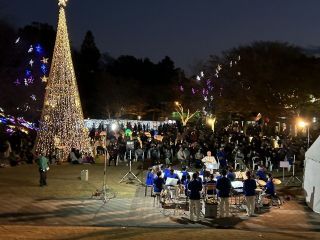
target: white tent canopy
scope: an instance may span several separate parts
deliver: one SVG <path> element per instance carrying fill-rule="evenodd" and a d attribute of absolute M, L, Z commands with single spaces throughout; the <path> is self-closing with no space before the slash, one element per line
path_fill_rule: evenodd
<path fill-rule="evenodd" d="M 305 165 L 304 180 L 303 187 L 305 191 L 306 197 L 306 202 L 309 207 L 315 212 L 320 214 L 320 135 L 315 142 L 313 144 L 307 151 L 305 155 Z"/>

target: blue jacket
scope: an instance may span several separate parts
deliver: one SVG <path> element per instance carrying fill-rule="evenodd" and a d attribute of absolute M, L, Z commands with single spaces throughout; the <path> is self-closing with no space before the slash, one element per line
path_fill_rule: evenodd
<path fill-rule="evenodd" d="M 154 179 L 154 174 L 152 172 L 148 172 L 146 178 L 146 185 L 148 186 L 153 185 Z"/>
<path fill-rule="evenodd" d="M 217 180 L 217 184 L 216 188 L 220 191 L 218 191 L 218 196 L 221 197 L 229 197 L 231 188 L 231 181 L 227 178 L 224 176 L 222 177 Z"/>
<path fill-rule="evenodd" d="M 167 175 L 170 174 L 170 170 L 171 169 L 168 168 L 164 169 L 163 173 L 164 171 L 164 178 L 167 178 Z"/>
<path fill-rule="evenodd" d="M 266 188 L 266 193 L 272 195 L 272 197 L 275 193 L 275 190 L 273 181 L 271 180 L 270 180 L 266 183 L 265 190 Z"/>
<path fill-rule="evenodd" d="M 235 173 L 231 172 L 228 172 L 227 177 L 230 181 L 235 181 L 236 176 Z"/>
<path fill-rule="evenodd" d="M 194 178 L 188 185 L 188 190 L 190 190 L 189 199 L 192 200 L 200 200 L 200 192 L 202 189 L 202 185 L 198 180 L 194 180 Z"/>
<path fill-rule="evenodd" d="M 185 180 L 186 182 L 187 177 L 189 174 L 185 169 L 184 171 L 182 171 L 181 183 L 184 184 Z"/>
<path fill-rule="evenodd" d="M 259 179 L 266 181 L 267 179 L 267 177 L 265 171 L 261 170 L 258 170 L 256 174 Z"/>
<path fill-rule="evenodd" d="M 255 196 L 255 189 L 257 188 L 256 183 L 257 182 L 253 179 L 247 179 L 244 181 L 243 188 L 245 196 Z"/>

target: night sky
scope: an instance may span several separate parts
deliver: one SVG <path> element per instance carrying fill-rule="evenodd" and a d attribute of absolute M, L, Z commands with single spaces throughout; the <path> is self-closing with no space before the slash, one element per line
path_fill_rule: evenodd
<path fill-rule="evenodd" d="M 73 46 L 79 47 L 87 30 L 92 30 L 99 48 L 103 52 L 108 52 L 115 57 L 124 54 L 133 55 L 137 57 L 148 57 L 154 61 L 158 61 L 167 55 L 175 61 L 176 65 L 188 71 L 200 60 L 204 60 L 211 54 L 218 54 L 222 51 L 242 44 L 246 44 L 256 40 L 274 40 L 285 41 L 305 47 L 320 46 L 320 0 L 270 0 L 266 1 L 246 0 L 114 0 L 69 0 L 67 11 L 67 18 L 70 36 Z M 17 27 L 21 27 L 34 21 L 49 23 L 56 28 L 58 12 L 57 0 L 0 0 L 0 17 L 6 19 Z"/>

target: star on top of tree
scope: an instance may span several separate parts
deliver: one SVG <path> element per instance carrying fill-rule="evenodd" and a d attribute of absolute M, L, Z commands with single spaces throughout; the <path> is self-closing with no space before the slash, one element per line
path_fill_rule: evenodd
<path fill-rule="evenodd" d="M 58 6 L 62 7 L 66 7 L 66 5 L 68 1 L 69 0 L 59 0 L 58 5 Z"/>

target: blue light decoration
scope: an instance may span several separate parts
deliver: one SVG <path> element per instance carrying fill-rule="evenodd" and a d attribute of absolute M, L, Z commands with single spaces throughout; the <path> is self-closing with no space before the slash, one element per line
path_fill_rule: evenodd
<path fill-rule="evenodd" d="M 25 66 L 19 74 L 16 79 L 12 81 L 15 86 L 23 88 L 26 91 L 30 91 L 29 96 L 35 96 L 34 91 L 40 89 L 36 86 L 40 83 L 44 83 L 47 81 L 42 81 L 47 79 L 47 75 L 49 71 L 49 60 L 46 56 L 45 50 L 43 46 L 40 42 L 35 42 L 31 43 L 25 42 L 23 38 L 18 37 L 15 41 L 15 45 L 19 48 L 26 47 L 26 49 L 22 49 L 25 51 L 27 57 L 27 61 L 25 62 Z M 36 105 L 31 103 L 39 100 L 35 97 L 28 97 L 24 103 L 19 103 L 20 106 L 17 106 L 17 110 L 22 112 L 26 112 Z"/>
<path fill-rule="evenodd" d="M 35 48 L 37 53 L 40 54 L 41 54 L 43 49 L 42 48 L 40 44 L 38 43 Z"/>
<path fill-rule="evenodd" d="M 44 75 L 45 74 L 47 73 L 47 66 L 45 64 L 41 64 L 41 69 Z"/>
<path fill-rule="evenodd" d="M 28 69 L 27 68 L 25 75 L 27 76 L 25 77 L 30 77 L 31 75 L 31 71 Z"/>

